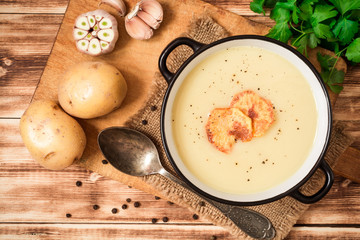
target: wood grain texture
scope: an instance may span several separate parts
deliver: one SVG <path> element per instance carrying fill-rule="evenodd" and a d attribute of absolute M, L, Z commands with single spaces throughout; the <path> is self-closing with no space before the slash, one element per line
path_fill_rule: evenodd
<path fill-rule="evenodd" d="M 47 61 L 49 55 L 63 16 L 45 15 L 37 15 L 31 14 L 27 15 L 15 14 L 0 14 L 0 107 L 0 118 L 19 118 L 27 107 L 32 97 Z"/>
<path fill-rule="evenodd" d="M 90 223 L 95 220 L 99 222 L 122 223 L 150 223 L 152 218 L 160 218 L 167 216 L 172 223 L 203 224 L 210 224 L 207 220 L 201 218 L 197 220 L 192 219 L 192 212 L 179 206 L 170 204 L 165 200 L 155 200 L 154 196 L 127 186 L 118 182 L 83 169 L 76 166 L 72 166 L 62 171 L 51 171 L 43 168 L 33 160 L 24 145 L 19 134 L 19 120 L 0 119 L 0 145 L 0 204 L 0 222 L 49 222 L 75 222 Z M 312 205 L 309 210 L 298 220 L 298 224 L 360 224 L 360 184 L 352 183 L 341 177 L 337 177 L 333 187 L 326 197 L 318 203 Z M 141 202 L 141 208 L 133 208 L 133 201 Z M 110 210 L 115 207 L 119 209 L 119 213 L 114 215 Z M 121 210 L 122 204 L 129 204 L 129 209 Z M 100 209 L 95 211 L 91 208 L 95 204 L 99 205 Z M 82 181 L 82 187 L 76 187 L 76 181 Z M 72 213 L 72 218 L 66 219 L 66 213 Z M 126 198 L 132 198 L 131 204 L 126 203 Z M 111 167 L 108 163 L 104 168 Z"/>
<path fill-rule="evenodd" d="M 53 0 L 49 1 L 45 0 L 3 0 L 1 1 L 0 2 L 0 13 L 27 13 L 27 14 L 31 13 L 60 14 L 64 14 L 66 10 L 66 8 L 68 4 L 68 0 Z"/>
<path fill-rule="evenodd" d="M 352 240 L 359 239 L 360 233 L 360 229 L 358 228 L 350 228 L 330 227 L 294 227 L 290 233 L 285 239 L 288 240 L 292 239 L 301 240 L 308 240 L 312 239 L 321 240 L 334 240 L 332 239 L 341 240 Z"/>
<path fill-rule="evenodd" d="M 360 150 L 350 147 L 340 156 L 338 163 L 334 166 L 334 171 L 336 174 L 344 176 L 355 182 L 360 183 L 360 157 L 359 159 L 360 154 Z"/>
<path fill-rule="evenodd" d="M 45 224 L 31 225 L 33 224 L 13 225 L 5 224 L 0 227 L 0 233 L 6 239 L 26 240 L 29 239 L 80 239 L 84 240 L 91 239 L 119 239 L 138 240 L 151 239 L 164 240 L 187 239 L 208 240 L 215 236 L 220 239 L 234 240 L 229 233 L 222 229 L 222 228 L 211 225 L 204 225 L 200 226 L 194 225 L 175 225 L 170 223 L 164 224 L 160 221 L 156 224 L 127 225 L 125 224 Z"/>
<path fill-rule="evenodd" d="M 18 240 L 39 239 L 48 239 L 52 240 L 63 239 L 80 239 L 84 240 L 101 239 L 116 239 L 139 240 L 147 239 L 166 240 L 182 240 L 186 239 L 207 240 L 213 239 L 230 240 L 235 240 L 229 233 L 221 228 L 211 225 L 179 225 L 158 223 L 153 225 L 147 224 L 137 225 L 115 224 L 98 224 L 23 224 L 19 225 L 5 224 L 0 225 L 0 233 L 3 239 L 14 239 Z M 337 239 L 342 240 L 349 239 L 358 239 L 360 232 L 360 228 L 320 227 L 295 227 L 285 239 L 287 240 L 294 239 L 315 239 L 319 240 L 328 239 Z"/>

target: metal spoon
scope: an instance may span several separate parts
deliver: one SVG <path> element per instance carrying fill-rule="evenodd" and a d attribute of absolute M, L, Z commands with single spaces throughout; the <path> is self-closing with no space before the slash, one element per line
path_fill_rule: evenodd
<path fill-rule="evenodd" d="M 101 150 L 106 159 L 117 169 L 126 174 L 134 176 L 143 176 L 155 174 L 160 174 L 164 176 L 196 194 L 192 189 L 181 180 L 169 173 L 161 164 L 156 146 L 154 144 L 147 136 L 135 130 L 122 127 L 111 127 L 103 130 L 98 137 L 98 143 Z M 233 221 L 237 226 L 250 236 L 257 239 L 270 239 L 274 237 L 276 233 L 271 223 L 266 217 L 261 214 L 251 210 L 218 202 L 201 195 L 201 197 L 218 209 L 227 217 Z"/>

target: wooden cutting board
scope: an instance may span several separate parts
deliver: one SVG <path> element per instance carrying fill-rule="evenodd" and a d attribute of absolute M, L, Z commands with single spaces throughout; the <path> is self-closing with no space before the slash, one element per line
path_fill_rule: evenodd
<path fill-rule="evenodd" d="M 128 93 L 120 109 L 100 118 L 88 120 L 78 119 L 86 133 L 88 142 L 82 160 L 78 164 L 85 166 L 90 170 L 101 170 L 101 162 L 103 158 L 96 141 L 99 131 L 107 127 L 121 125 L 142 106 L 147 97 L 155 73 L 158 69 L 157 65 L 160 54 L 167 44 L 186 30 L 192 19 L 207 15 L 214 19 L 232 35 L 245 34 L 265 35 L 269 28 L 240 16 L 218 8 L 199 0 L 159 0 L 164 9 L 164 20 L 159 29 L 155 31 L 154 36 L 149 40 L 143 41 L 132 39 L 127 35 L 124 26 L 124 18 L 120 18 L 114 9 L 106 5 L 100 7 L 106 10 L 117 18 L 119 27 L 119 39 L 113 52 L 99 57 L 92 57 L 77 51 L 72 35 L 72 31 L 75 19 L 80 14 L 97 9 L 99 0 L 70 0 L 70 2 L 47 64 L 35 93 L 34 99 L 52 99 L 57 101 L 57 86 L 65 71 L 71 66 L 82 61 L 95 60 L 103 60 L 114 65 L 123 73 L 128 85 Z M 152 193 L 156 193 L 136 178 L 119 174 L 119 179 L 138 188 Z M 137 0 L 127 0 L 126 5 L 129 10 L 136 4 Z M 337 67 L 346 71 L 346 65 L 342 59 Z M 308 58 L 316 58 L 316 51 L 311 51 Z M 337 95 L 331 95 L 333 105 Z M 100 171 L 103 176 L 107 173 Z"/>

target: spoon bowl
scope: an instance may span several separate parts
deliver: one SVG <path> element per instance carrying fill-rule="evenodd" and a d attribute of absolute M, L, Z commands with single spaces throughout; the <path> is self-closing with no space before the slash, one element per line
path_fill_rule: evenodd
<path fill-rule="evenodd" d="M 160 164 L 158 153 L 154 144 L 146 135 L 131 129 L 127 128 L 112 127 L 104 130 L 98 135 L 98 143 L 103 154 L 108 161 L 117 169 L 126 174 L 134 176 L 144 176 L 158 173 L 163 168 Z"/>

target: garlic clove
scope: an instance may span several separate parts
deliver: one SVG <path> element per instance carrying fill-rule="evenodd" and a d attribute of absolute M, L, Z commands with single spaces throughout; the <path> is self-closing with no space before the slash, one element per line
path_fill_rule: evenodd
<path fill-rule="evenodd" d="M 103 17 L 99 15 L 95 15 L 95 18 L 97 22 L 101 21 L 101 20 Z"/>
<path fill-rule="evenodd" d="M 107 29 L 112 27 L 112 23 L 111 23 L 110 19 L 106 18 L 104 18 L 100 21 L 99 25 L 100 29 Z"/>
<path fill-rule="evenodd" d="M 101 3 L 100 1 L 99 6 L 104 3 L 105 4 L 107 4 L 116 9 L 119 13 L 121 17 L 125 16 L 126 12 L 126 7 L 123 1 L 121 0 L 101 0 Z"/>
<path fill-rule="evenodd" d="M 100 29 L 97 23 L 93 28 L 93 31 L 99 31 Z"/>
<path fill-rule="evenodd" d="M 89 41 L 87 40 L 81 40 L 76 43 L 77 44 L 77 48 L 81 51 L 86 52 L 88 49 L 89 45 Z"/>
<path fill-rule="evenodd" d="M 88 16 L 87 16 L 90 27 L 90 28 L 94 27 L 95 23 L 96 25 L 96 21 L 94 17 L 95 16 L 90 16 L 92 15 Z"/>
<path fill-rule="evenodd" d="M 88 32 L 88 31 L 83 30 L 75 28 L 73 31 L 73 36 L 75 40 L 77 40 L 85 38 Z"/>
<path fill-rule="evenodd" d="M 93 37 L 92 33 L 88 33 L 86 37 L 84 38 L 89 41 L 93 38 Z"/>
<path fill-rule="evenodd" d="M 125 17 L 125 26 L 126 30 L 131 37 L 140 40 L 142 40 L 151 38 L 153 35 L 153 30 L 143 21 L 138 17 L 136 16 L 130 19 L 127 17 Z"/>
<path fill-rule="evenodd" d="M 153 17 L 155 19 L 161 23 L 163 19 L 163 9 L 161 5 L 158 1 L 154 0 L 142 0 L 140 3 L 140 7 L 142 11 L 147 13 Z"/>
<path fill-rule="evenodd" d="M 156 20 L 155 18 L 146 12 L 144 11 L 139 11 L 137 15 L 140 18 L 148 25 L 152 28 L 155 29 L 159 28 L 161 21 Z"/>
<path fill-rule="evenodd" d="M 103 51 L 104 50 L 105 50 L 109 48 L 109 43 L 104 41 L 100 41 L 100 45 Z"/>
<path fill-rule="evenodd" d="M 112 29 L 102 29 L 104 30 L 100 30 L 97 34 L 97 35 L 100 40 L 104 40 L 105 41 L 110 42 L 112 41 L 114 37 L 114 33 Z"/>
<path fill-rule="evenodd" d="M 101 53 L 101 49 L 99 40 L 95 38 L 90 41 L 88 51 L 90 55 L 97 55 Z"/>
<path fill-rule="evenodd" d="M 79 17 L 76 21 L 76 22 L 75 26 L 80 29 L 85 30 L 89 30 L 90 28 L 89 21 L 88 23 L 87 17 L 83 16 L 84 17 Z"/>

